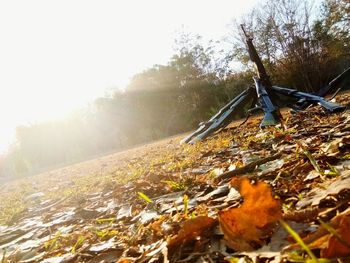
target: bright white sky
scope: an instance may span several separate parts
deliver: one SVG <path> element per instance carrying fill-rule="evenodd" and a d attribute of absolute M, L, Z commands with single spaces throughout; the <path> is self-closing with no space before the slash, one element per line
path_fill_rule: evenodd
<path fill-rule="evenodd" d="M 173 54 L 173 46 L 176 33 L 183 27 L 192 32 L 214 40 L 219 40 L 229 31 L 228 25 L 233 17 L 238 17 L 254 5 L 257 0 L 218 0 L 214 1 L 194 0 L 126 0 L 122 1 L 88 0 L 2 0 L 0 4 L 0 127 L 0 151 L 3 151 L 14 138 L 15 126 L 61 117 L 68 112 L 81 107 L 99 96 L 103 96 L 107 89 L 125 86 L 132 75 L 156 64 L 165 64 Z"/>

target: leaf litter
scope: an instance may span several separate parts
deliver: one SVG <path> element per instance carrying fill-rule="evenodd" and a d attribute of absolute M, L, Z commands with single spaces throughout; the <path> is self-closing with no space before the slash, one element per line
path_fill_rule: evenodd
<path fill-rule="evenodd" d="M 179 146 L 180 136 L 157 146 L 149 146 L 125 153 L 125 155 L 112 156 L 51 172 L 49 183 L 42 183 L 48 174 L 34 177 L 20 183 L 29 189 L 24 193 L 16 193 L 13 186 L 3 186 L 1 192 L 2 200 L 18 200 L 19 208 L 5 219 L 10 207 L 4 203 L 0 205 L 2 219 L 0 229 L 0 262 L 327 262 L 350 262 L 350 214 L 349 210 L 350 194 L 350 116 L 348 112 L 326 115 L 317 107 L 312 107 L 288 117 L 288 122 L 284 130 L 279 127 L 268 128 L 262 131 L 258 129 L 259 117 L 253 118 L 241 126 L 235 123 L 209 140 L 192 145 Z M 279 222 L 285 222 L 300 239 L 296 242 Z M 340 96 L 340 102 L 346 104 L 350 99 L 349 94 Z M 100 172 L 102 163 L 104 172 Z M 13 193 L 19 195 L 13 199 Z"/>

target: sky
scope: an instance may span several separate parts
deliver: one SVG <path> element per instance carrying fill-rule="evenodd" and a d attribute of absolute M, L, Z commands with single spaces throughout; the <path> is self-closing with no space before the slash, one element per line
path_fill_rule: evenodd
<path fill-rule="evenodd" d="M 193 0 L 101 0 L 97 1 L 85 0 L 2 0 L 0 4 L 0 98 L 0 152 L 3 152 L 14 139 L 16 126 L 61 118 L 71 111 L 78 109 L 97 98 L 105 95 L 108 90 L 125 87 L 133 75 L 156 64 L 166 64 L 174 53 L 174 40 L 181 29 L 201 35 L 207 39 L 219 40 L 229 32 L 229 25 L 233 18 L 238 17 L 249 10 L 258 0 L 219 0 L 215 1 Z"/>

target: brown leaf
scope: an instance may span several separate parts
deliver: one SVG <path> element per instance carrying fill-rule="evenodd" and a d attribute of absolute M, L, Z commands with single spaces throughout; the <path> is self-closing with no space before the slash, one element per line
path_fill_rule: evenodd
<path fill-rule="evenodd" d="M 336 235 L 327 231 L 322 225 L 313 233 L 303 239 L 306 244 L 312 249 L 320 249 L 321 257 L 326 258 L 332 258 L 350 256 L 350 209 L 348 209 L 336 216 L 328 223 L 327 222 L 328 227 L 336 231 Z M 287 249 L 292 249 L 299 248 L 299 245 L 295 244 L 288 247 Z"/>
<path fill-rule="evenodd" d="M 288 221 L 301 222 L 309 222 L 315 220 L 318 216 L 320 212 L 324 211 L 325 210 L 317 207 L 312 207 L 310 208 L 300 210 L 296 210 L 288 212 L 283 215 L 283 219 Z"/>
<path fill-rule="evenodd" d="M 116 262 L 119 263 L 132 263 L 136 261 L 130 258 L 121 258 Z"/>
<path fill-rule="evenodd" d="M 207 231 L 213 227 L 216 221 L 215 219 L 205 216 L 198 216 L 198 217 L 191 219 L 187 220 L 184 224 L 180 230 L 177 235 L 168 241 L 168 246 L 169 250 L 172 248 L 185 244 L 191 241 L 196 239 L 197 237 L 202 236 L 205 231 Z"/>
<path fill-rule="evenodd" d="M 259 182 L 253 186 L 248 179 L 242 179 L 238 178 L 231 181 L 232 185 L 238 188 L 244 201 L 241 207 L 222 211 L 219 212 L 219 222 L 225 237 L 228 247 L 241 251 L 254 249 L 254 244 L 263 244 L 262 240 L 266 235 L 270 234 L 271 228 L 281 217 L 282 214 L 280 202 L 273 197 L 270 187 L 265 183 Z"/>
<path fill-rule="evenodd" d="M 325 249 L 321 250 L 321 257 L 328 258 L 349 256 L 350 254 L 350 217 L 346 216 L 342 216 L 340 220 L 338 228 L 336 229 L 338 234 L 339 234 L 339 237 L 334 236 L 332 235 L 330 236 L 328 241 L 328 245 Z"/>
<path fill-rule="evenodd" d="M 332 181 L 327 181 L 321 184 L 320 183 L 320 187 L 316 187 L 314 188 L 310 191 L 296 204 L 296 208 L 299 209 L 304 208 L 310 206 L 315 206 L 319 205 L 321 201 L 325 199 L 328 196 L 336 196 L 342 191 L 346 189 L 350 189 L 350 171 L 344 171 L 344 173 L 342 173 L 342 176 Z"/>

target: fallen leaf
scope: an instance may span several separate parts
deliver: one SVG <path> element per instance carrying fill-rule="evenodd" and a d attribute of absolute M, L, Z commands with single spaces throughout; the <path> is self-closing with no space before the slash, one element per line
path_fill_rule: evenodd
<path fill-rule="evenodd" d="M 309 235 L 303 239 L 304 243 L 307 244 L 310 249 L 320 249 L 320 256 L 324 258 L 332 258 L 345 257 L 350 255 L 350 209 L 348 209 L 336 216 L 328 223 L 324 226 L 320 226 L 317 230 Z M 287 247 L 286 250 L 294 249 L 299 248 L 299 244 L 294 244 Z"/>
<path fill-rule="evenodd" d="M 310 222 L 316 220 L 316 219 L 319 215 L 320 211 L 321 212 L 325 210 L 317 207 L 313 207 L 311 208 L 304 209 L 300 210 L 296 210 L 288 211 L 287 212 L 283 214 L 283 219 L 286 220 L 302 223 L 300 222 Z"/>
<path fill-rule="evenodd" d="M 339 237 L 333 236 L 335 235 L 330 235 L 327 247 L 321 250 L 321 256 L 325 258 L 342 257 L 349 256 L 350 254 L 350 216 L 342 216 L 339 223 L 338 228 L 336 229 L 339 236 Z"/>
<path fill-rule="evenodd" d="M 271 227 L 280 219 L 282 214 L 280 202 L 273 197 L 270 187 L 265 183 L 259 182 L 253 186 L 248 179 L 234 178 L 231 182 L 232 186 L 239 189 L 241 195 L 244 199 L 243 203 L 239 208 L 235 208 L 219 211 L 219 221 L 221 228 L 224 233 L 225 240 L 230 248 L 241 251 L 247 251 L 255 249 L 256 244 L 261 245 L 263 244 L 263 239 L 272 231 Z"/>
<path fill-rule="evenodd" d="M 338 138 L 334 140 L 333 141 L 328 143 L 323 143 L 325 144 L 321 145 L 320 150 L 328 154 L 326 155 L 334 156 L 339 154 L 339 148 L 342 144 L 343 139 L 342 138 Z"/>
<path fill-rule="evenodd" d="M 279 169 L 283 167 L 284 163 L 285 163 L 283 159 L 276 159 L 278 160 L 271 161 L 261 165 L 258 168 L 258 170 L 261 170 L 258 173 L 259 176 L 264 175 L 269 173 L 274 172 Z"/>
<path fill-rule="evenodd" d="M 115 238 L 112 238 L 107 241 L 102 243 L 96 244 L 92 246 L 91 246 L 89 250 L 92 252 L 98 253 L 99 252 L 105 251 L 111 248 L 116 246 L 115 242 Z"/>
<path fill-rule="evenodd" d="M 350 141 L 350 137 L 349 135 L 345 136 L 343 134 L 341 138 L 337 138 L 330 142 L 325 143 L 321 145 L 320 149 L 329 156 L 335 156 L 339 154 L 344 148 L 348 148 L 349 146 Z"/>
<path fill-rule="evenodd" d="M 228 186 L 227 185 L 223 185 L 218 187 L 214 190 L 205 195 L 206 196 L 197 197 L 197 201 L 200 202 L 207 202 L 214 197 L 218 196 L 222 196 L 227 194 L 230 190 Z"/>
<path fill-rule="evenodd" d="M 342 191 L 346 189 L 350 189 L 350 171 L 347 171 L 342 174 L 342 176 L 332 181 L 327 181 L 323 183 L 318 187 L 313 188 L 312 190 L 308 192 L 306 196 L 301 199 L 296 205 L 296 208 L 299 209 L 304 208 L 308 206 L 316 206 L 320 204 L 320 202 L 328 196 L 333 196 L 338 194 Z"/>
<path fill-rule="evenodd" d="M 215 219 L 205 216 L 198 216 L 198 217 L 187 220 L 182 227 L 178 233 L 178 234 L 168 241 L 168 248 L 169 250 L 180 245 L 182 245 L 194 240 L 198 237 L 202 236 L 204 232 L 210 230 L 214 225 L 216 221 Z"/>
<path fill-rule="evenodd" d="M 132 263 L 136 261 L 131 258 L 121 258 L 115 263 Z"/>
<path fill-rule="evenodd" d="M 114 250 L 99 254 L 95 256 L 90 260 L 87 262 L 92 263 L 98 263 L 102 262 L 107 263 L 114 262 L 118 262 L 118 260 L 121 256 L 122 255 L 122 251 L 120 250 Z"/>
<path fill-rule="evenodd" d="M 306 177 L 305 177 L 303 181 L 305 182 L 308 181 L 315 179 L 319 177 L 320 177 L 320 173 L 315 170 L 311 170 L 313 171 L 310 171 Z"/>

